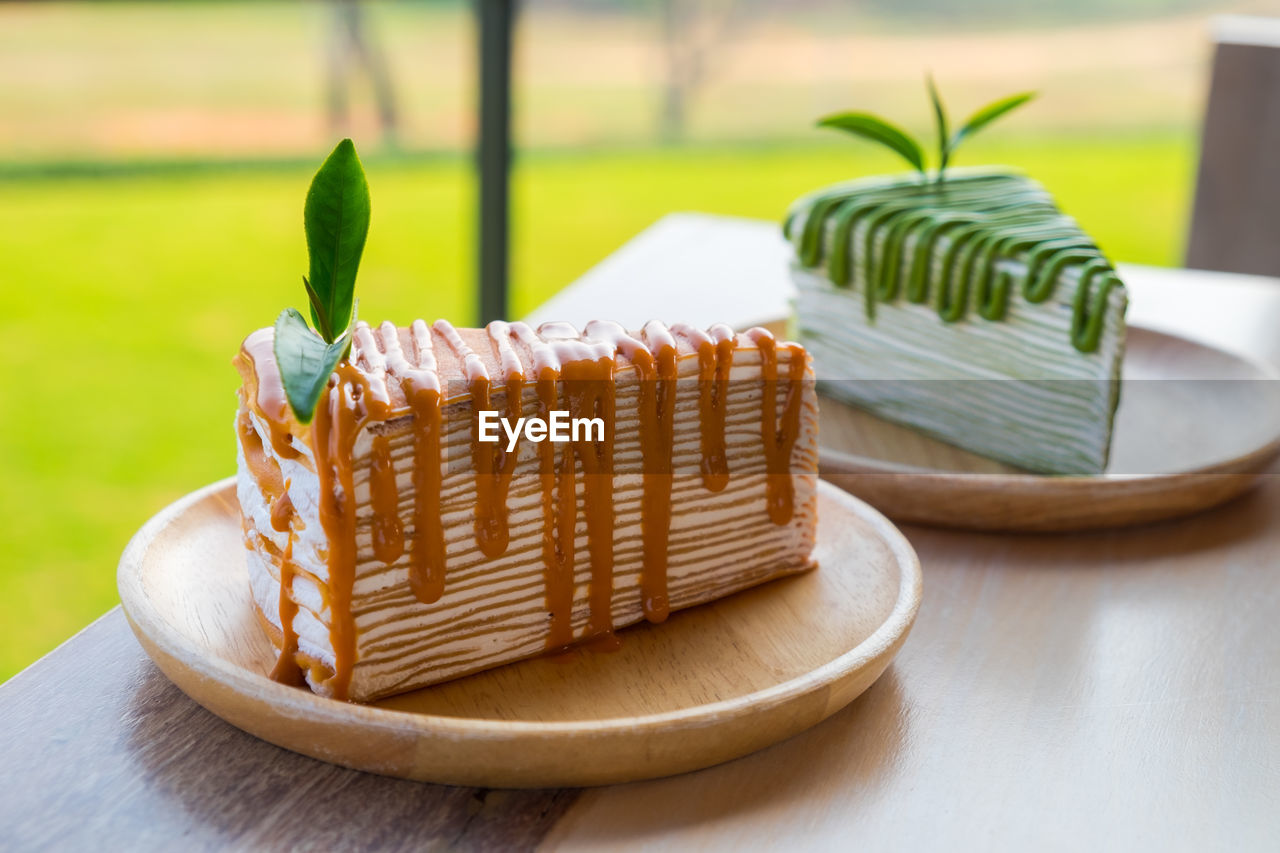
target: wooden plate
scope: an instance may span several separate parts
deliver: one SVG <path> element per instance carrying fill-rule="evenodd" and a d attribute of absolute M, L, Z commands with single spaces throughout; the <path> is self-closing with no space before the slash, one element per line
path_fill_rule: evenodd
<path fill-rule="evenodd" d="M 165 674 L 198 703 L 245 731 L 285 748 L 349 767 L 418 780 L 493 787 L 579 786 L 629 781 L 695 770 L 746 754 L 801 732 L 845 706 L 877 680 L 903 642 L 920 603 L 921 575 L 916 555 L 901 533 L 878 512 L 831 485 L 820 483 L 819 570 L 768 584 L 720 601 L 673 615 L 665 624 L 624 630 L 619 652 L 577 652 L 566 660 L 534 659 L 365 706 L 337 702 L 272 682 L 266 676 L 275 655 L 251 608 L 234 484 L 226 480 L 189 495 L 159 513 L 136 534 L 121 559 L 117 580 L 124 610 L 141 644 Z"/>
<path fill-rule="evenodd" d="M 1242 493 L 1257 481 L 1280 454 L 1280 382 L 1273 371 L 1217 349 L 1147 329 L 1130 327 L 1109 473 L 1091 477 L 1056 477 L 1032 475 L 959 449 L 826 398 L 821 401 L 821 476 L 869 502 L 896 521 L 983 530 L 1061 531 L 1116 527 L 1176 517 L 1216 506 Z"/>

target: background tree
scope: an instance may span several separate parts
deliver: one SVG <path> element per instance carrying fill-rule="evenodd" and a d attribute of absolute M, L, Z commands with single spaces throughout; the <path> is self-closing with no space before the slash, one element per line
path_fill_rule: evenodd
<path fill-rule="evenodd" d="M 659 119 L 659 137 L 665 141 L 676 141 L 684 137 L 687 127 L 687 114 L 689 102 L 708 79 L 711 55 L 724 45 L 746 18 L 745 5 L 737 0 L 659 0 L 663 51 L 665 70 Z"/>
<path fill-rule="evenodd" d="M 357 66 L 362 66 L 370 80 L 384 146 L 393 147 L 397 144 L 399 125 L 397 101 L 385 52 L 379 39 L 370 34 L 363 2 L 359 0 L 331 0 L 331 29 L 328 54 L 328 119 L 332 135 L 340 137 L 350 134 L 350 89 Z"/>

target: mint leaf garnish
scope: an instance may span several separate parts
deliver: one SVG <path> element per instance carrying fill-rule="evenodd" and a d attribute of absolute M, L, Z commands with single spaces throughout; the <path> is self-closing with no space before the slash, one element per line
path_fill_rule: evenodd
<path fill-rule="evenodd" d="M 896 152 L 910 163 L 914 168 L 923 173 L 925 169 L 923 152 L 917 141 L 906 132 L 884 119 L 869 113 L 861 112 L 845 112 L 827 116 L 817 121 L 818 126 L 837 129 L 882 145 Z"/>
<path fill-rule="evenodd" d="M 310 262 L 309 276 L 304 282 L 311 300 L 312 318 L 321 336 L 328 342 L 333 342 L 350 321 L 355 281 L 368 230 L 370 217 L 370 197 L 365 175 L 352 141 L 344 138 L 333 150 L 314 177 L 306 198 L 304 209 L 304 223 Z"/>
<path fill-rule="evenodd" d="M 942 182 L 951 159 L 959 145 L 966 139 L 1001 117 L 1036 97 L 1034 92 L 1025 92 L 1005 97 L 989 104 L 975 112 L 960 128 L 950 135 L 946 110 L 931 73 L 926 76 L 926 88 L 932 108 L 936 125 L 938 146 L 937 183 Z M 869 113 L 852 111 L 829 115 L 817 120 L 817 126 L 839 130 L 886 147 L 900 155 L 923 176 L 927 173 L 923 148 L 917 140 L 899 127 L 880 117 Z"/>
<path fill-rule="evenodd" d="M 1035 96 L 1036 92 L 1023 92 L 1002 98 L 987 105 L 975 112 L 955 134 L 948 146 L 950 150 L 954 150 L 964 139 L 980 130 L 998 118 L 1032 100 Z"/>
<path fill-rule="evenodd" d="M 939 156 L 938 173 L 940 181 L 948 165 L 952 148 L 952 142 L 948 129 L 948 122 L 946 110 L 931 73 L 926 78 L 926 86 L 933 109 L 937 131 Z"/>
<path fill-rule="evenodd" d="M 310 276 L 303 276 L 314 332 L 300 312 L 290 307 L 280 314 L 274 326 L 274 354 L 288 402 L 299 423 L 310 423 L 331 374 L 350 351 L 352 327 L 355 321 L 354 285 L 370 221 L 370 198 L 366 177 L 351 139 L 344 139 L 337 145 L 313 178 L 304 206 L 304 227 L 310 260 Z"/>
<path fill-rule="evenodd" d="M 287 399 L 298 421 L 306 425 L 312 420 L 320 397 L 337 365 L 346 357 L 350 349 L 350 327 L 332 342 L 326 342 L 311 329 L 302 314 L 294 308 L 288 308 L 279 315 L 274 326 L 274 353 Z"/>

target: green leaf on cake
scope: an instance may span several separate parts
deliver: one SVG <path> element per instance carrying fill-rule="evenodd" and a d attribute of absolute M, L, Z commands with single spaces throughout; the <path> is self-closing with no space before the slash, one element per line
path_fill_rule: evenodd
<path fill-rule="evenodd" d="M 940 181 L 947 167 L 952 147 L 949 134 L 946 111 L 939 94 L 932 73 L 926 76 L 927 89 L 930 98 L 934 113 L 937 131 L 939 160 L 938 171 Z"/>
<path fill-rule="evenodd" d="M 955 133 L 951 135 L 947 112 L 932 75 L 926 76 L 926 88 L 935 121 L 937 136 L 937 182 L 941 183 L 958 146 L 966 139 L 1001 117 L 1036 97 L 1034 92 L 1022 92 L 994 101 L 975 112 Z M 924 152 L 918 141 L 903 129 L 878 116 L 867 112 L 849 111 L 828 115 L 818 120 L 817 126 L 836 129 L 884 146 L 901 156 L 914 168 L 922 174 L 927 174 Z"/>
<path fill-rule="evenodd" d="M 288 401 L 296 419 L 303 424 L 310 423 L 332 373 L 350 352 L 352 327 L 355 321 L 354 286 L 370 222 L 370 197 L 366 177 L 352 141 L 346 138 L 337 145 L 314 176 L 304 203 L 304 228 L 310 262 L 309 275 L 302 277 L 314 331 L 300 311 L 290 308 L 279 314 L 274 327 L 274 354 Z"/>
<path fill-rule="evenodd" d="M 985 127 L 992 122 L 1033 99 L 1036 92 L 1024 92 L 1002 98 L 983 107 L 973 114 L 956 133 L 949 143 L 949 150 L 953 151 L 962 141 Z"/>
<path fill-rule="evenodd" d="M 860 112 L 845 112 L 826 116 L 817 122 L 818 126 L 840 130 L 887 147 L 906 159 L 914 168 L 923 173 L 925 169 L 923 152 L 917 141 L 904 131 L 887 121 L 870 113 Z"/>
<path fill-rule="evenodd" d="M 288 401 L 298 421 L 306 425 L 312 420 L 320 397 L 325 389 L 332 373 L 350 351 L 350 327 L 332 342 L 327 342 L 309 327 L 303 315 L 294 308 L 288 308 L 279 315 L 274 326 L 274 353 Z"/>
<path fill-rule="evenodd" d="M 310 275 L 304 281 L 311 302 L 312 318 L 321 336 L 328 342 L 333 342 L 350 321 L 356 276 L 365 243 L 370 221 L 370 198 L 366 177 L 352 141 L 346 138 L 337 145 L 316 174 L 307 194 L 304 209 L 304 225 L 310 261 Z"/>

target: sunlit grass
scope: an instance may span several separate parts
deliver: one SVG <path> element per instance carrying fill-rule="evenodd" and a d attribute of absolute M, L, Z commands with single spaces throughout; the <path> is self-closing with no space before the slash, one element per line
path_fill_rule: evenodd
<path fill-rule="evenodd" d="M 114 565 L 129 535 L 161 506 L 200 485 L 232 473 L 235 375 L 229 361 L 246 332 L 269 323 L 285 305 L 302 305 L 301 273 L 306 269 L 300 210 L 309 172 L 300 168 L 277 172 L 25 181 L 0 184 L 0 327 L 8 355 L 5 381 L 0 385 L 0 517 L 0 679 L 23 667 L 115 603 Z M 666 212 L 696 210 L 777 219 L 794 196 L 833 180 L 893 167 L 892 161 L 853 143 L 823 146 L 680 148 L 527 156 L 517 170 L 513 314 L 526 312 Z M 1010 161 L 1044 181 L 1115 258 L 1133 263 L 1177 264 L 1194 158 L 1188 137 L 1159 134 L 1132 138 L 1017 139 L 975 144 L 964 162 Z M 363 317 L 406 322 L 417 316 L 472 320 L 472 215 L 469 165 L 462 159 L 370 166 L 374 216 L 358 289 Z"/>

